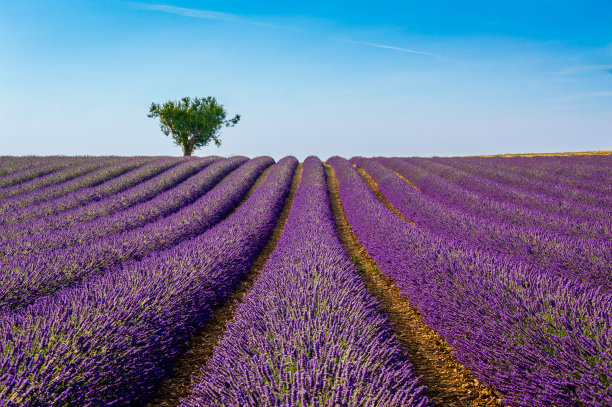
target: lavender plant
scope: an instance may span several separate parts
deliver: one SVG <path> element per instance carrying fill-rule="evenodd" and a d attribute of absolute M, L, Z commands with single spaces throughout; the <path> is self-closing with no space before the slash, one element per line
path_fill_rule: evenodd
<path fill-rule="evenodd" d="M 0 225 L 4 225 L 12 223 L 17 223 L 27 218 L 28 206 L 59 197 L 74 191 L 84 188 L 97 185 L 114 177 L 153 160 L 151 157 L 142 158 L 136 157 L 125 160 L 115 160 L 109 163 L 108 160 L 101 160 L 88 163 L 86 167 L 80 166 L 70 169 L 74 173 L 81 173 L 87 168 L 87 173 L 57 185 L 53 185 L 45 188 L 4 200 L 0 204 Z"/>
<path fill-rule="evenodd" d="M 512 261 L 532 264 L 536 272 L 568 276 L 579 281 L 589 282 L 595 287 L 602 287 L 609 291 L 612 287 L 612 279 L 610 273 L 612 269 L 612 239 L 585 239 L 560 235 L 540 227 L 504 222 L 481 216 L 476 216 L 464 211 L 442 204 L 436 199 L 418 191 L 375 160 L 359 158 L 352 159 L 369 174 L 378 185 L 380 192 L 406 217 L 415 223 L 419 228 L 426 229 L 431 233 L 458 242 L 465 242 L 486 252 L 504 256 Z"/>
<path fill-rule="evenodd" d="M 612 404 L 612 295 L 593 288 L 589 285 L 558 276 L 537 273 L 527 264 L 518 265 L 503 256 L 490 255 L 467 243 L 458 243 L 405 223 L 386 208 L 375 196 L 352 165 L 342 158 L 334 157 L 328 161 L 334 168 L 340 182 L 340 195 L 348 220 L 360 241 L 378 264 L 383 274 L 393 279 L 401 291 L 422 314 L 425 321 L 455 348 L 457 358 L 475 374 L 477 378 L 499 392 L 507 404 L 515 406 L 598 406 Z"/>
<path fill-rule="evenodd" d="M 143 260 L 130 262 L 103 275 L 91 276 L 78 285 L 16 312 L 0 314 L 0 402 L 9 406 L 69 405 L 77 406 L 142 404 L 146 401 L 155 385 L 168 371 L 174 357 L 184 352 L 186 340 L 192 332 L 207 321 L 216 305 L 225 299 L 247 272 L 270 236 L 289 190 L 297 159 L 288 157 L 282 160 L 272 168 L 263 184 L 229 217 L 204 233 L 167 250 L 155 253 Z M 228 212 L 232 207 L 232 201 L 225 200 Z"/>
<path fill-rule="evenodd" d="M 83 206 L 78 207 L 55 214 L 36 218 L 22 223 L 4 226 L 0 228 L 0 255 L 23 253 L 29 239 L 38 239 L 30 236 L 65 228 L 84 222 L 94 220 L 103 216 L 108 216 L 154 198 L 155 196 L 172 188 L 204 168 L 220 159 L 216 157 L 209 157 L 200 159 L 190 159 L 175 166 L 173 164 L 174 159 L 162 165 L 149 164 L 144 172 L 138 171 L 134 176 L 147 176 L 152 172 L 163 171 L 167 165 L 172 166 L 157 176 L 133 186 L 121 192 L 107 196 Z M 121 185 L 120 180 L 115 178 L 109 186 L 116 184 Z M 1 241 L 12 240 L 12 243 Z M 128 180 L 132 178 L 129 173 L 125 176 L 130 176 Z M 49 234 L 45 236 L 54 236 L 54 234 Z"/>
<path fill-rule="evenodd" d="M 140 259 L 156 251 L 171 247 L 186 239 L 193 238 L 226 217 L 236 206 L 246 194 L 258 175 L 274 161 L 269 157 L 260 157 L 249 161 L 214 188 L 194 202 L 175 213 L 145 226 L 119 233 L 110 234 L 94 241 L 26 257 L 12 257 L 0 265 L 0 275 L 4 275 L 0 283 L 0 309 L 13 309 L 31 303 L 40 297 L 53 293 L 64 286 L 72 284 L 89 275 L 96 274 L 132 259 Z M 228 160 L 232 163 L 245 162 L 245 157 L 238 157 Z M 210 177 L 209 181 L 213 184 L 220 178 L 217 172 L 217 177 Z"/>
<path fill-rule="evenodd" d="M 202 368 L 202 376 L 195 377 L 191 394 L 181 402 L 181 406 L 410 406 L 425 406 L 427 399 L 412 372 L 411 367 L 374 299 L 368 292 L 338 238 L 327 192 L 327 185 L 322 163 L 314 156 L 304 161 L 302 178 L 280 241 L 251 290 L 246 296 L 206 366 Z"/>

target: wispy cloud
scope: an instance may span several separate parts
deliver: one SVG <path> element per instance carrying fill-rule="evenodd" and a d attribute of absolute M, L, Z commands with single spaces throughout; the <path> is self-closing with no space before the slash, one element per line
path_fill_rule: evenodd
<path fill-rule="evenodd" d="M 186 8 L 160 4 L 136 3 L 129 3 L 134 7 L 143 10 L 160 12 L 193 18 L 222 21 L 236 23 L 283 29 L 295 31 L 308 32 L 305 30 L 290 26 L 271 24 L 237 14 L 214 11 L 210 10 Z M 347 42 L 372 47 L 390 50 L 400 52 L 435 57 L 443 60 L 443 58 L 433 53 L 419 50 L 399 47 L 375 43 L 342 39 L 338 39 L 338 41 Z"/>
<path fill-rule="evenodd" d="M 424 51 L 399 47 L 381 44 L 367 42 L 341 39 L 340 41 L 352 43 L 372 47 L 386 49 L 407 53 L 430 56 L 439 57 L 436 54 Z"/>
<path fill-rule="evenodd" d="M 202 9 L 194 9 L 157 4 L 135 3 L 130 3 L 135 7 L 142 10 L 155 11 L 187 17 L 220 21 L 261 26 L 265 27 L 286 29 L 296 31 L 304 31 L 294 27 L 265 23 L 255 19 L 235 14 Z"/>
<path fill-rule="evenodd" d="M 564 95 L 558 98 L 554 99 L 554 102 L 564 102 L 580 100 L 594 98 L 608 97 L 612 97 L 612 91 L 594 91 L 592 92 L 581 92 L 569 94 Z"/>

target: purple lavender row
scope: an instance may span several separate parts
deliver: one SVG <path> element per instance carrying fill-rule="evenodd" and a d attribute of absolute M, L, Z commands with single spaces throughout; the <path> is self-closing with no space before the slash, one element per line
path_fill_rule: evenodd
<path fill-rule="evenodd" d="M 349 222 L 362 244 L 378 264 L 382 273 L 395 281 L 402 293 L 422 314 L 425 322 L 455 348 L 458 360 L 474 373 L 480 382 L 487 384 L 501 394 L 506 404 L 516 406 L 591 406 L 612 405 L 610 381 L 612 377 L 612 296 L 575 281 L 534 272 L 528 264 L 520 266 L 502 256 L 491 256 L 467 244 L 458 244 L 444 236 L 435 236 L 425 230 L 407 224 L 393 214 L 379 201 L 348 161 L 336 156 L 328 161 L 333 166 L 340 181 L 340 196 Z"/>
<path fill-rule="evenodd" d="M 510 186 L 488 178 L 482 175 L 474 173 L 458 172 L 456 168 L 444 166 L 431 160 L 415 158 L 406 161 L 426 169 L 435 171 L 435 166 L 444 167 L 445 177 L 459 179 L 463 179 L 463 184 L 476 192 L 486 194 L 490 198 L 510 203 L 529 209 L 560 216 L 573 217 L 587 221 L 596 221 L 601 220 L 612 221 L 612 212 L 607 208 L 585 204 L 567 199 L 553 197 L 543 193 L 538 193 Z"/>
<path fill-rule="evenodd" d="M 110 161 L 106 160 L 99 160 L 89 165 L 89 170 L 85 173 L 77 177 L 72 177 L 68 181 L 36 190 L 4 200 L 0 204 L 0 225 L 15 223 L 21 220 L 20 214 L 27 210 L 28 206 L 37 204 L 46 201 L 60 197 L 69 193 L 80 189 L 97 185 L 105 181 L 152 161 L 154 157 L 134 157 L 136 158 L 123 159 Z"/>
<path fill-rule="evenodd" d="M 274 162 L 270 157 L 259 157 L 247 162 L 199 199 L 173 214 L 135 229 L 103 236 L 92 241 L 64 248 L 21 257 L 10 257 L 4 262 L 0 263 L 0 310 L 13 309 L 30 304 L 42 296 L 48 295 L 87 276 L 101 273 L 107 269 L 133 259 L 140 259 L 156 251 L 163 250 L 200 234 L 227 216 L 240 202 L 262 171 Z M 211 172 L 209 188 L 221 178 L 222 172 Z M 227 159 L 236 166 L 245 160 L 245 156 Z"/>
<path fill-rule="evenodd" d="M 37 190 L 63 183 L 75 178 L 91 172 L 106 165 L 119 162 L 121 160 L 118 157 L 106 158 L 100 158 L 77 161 L 70 165 L 64 165 L 56 171 L 53 171 L 38 177 L 31 179 L 27 181 L 5 187 L 0 189 L 0 198 L 4 201 L 11 199 L 16 200 L 20 199 L 19 195 L 28 193 L 33 194 Z M 0 202 L 0 210 L 6 211 L 3 207 L 4 202 Z"/>
<path fill-rule="evenodd" d="M 76 224 L 65 229 L 58 229 L 16 240 L 8 240 L 0 243 L 0 259 L 15 255 L 14 262 L 18 255 L 35 262 L 38 258 L 47 256 L 48 251 L 62 249 L 70 246 L 87 244 L 102 238 L 114 235 L 144 226 L 168 216 L 193 203 L 217 184 L 224 177 L 239 166 L 247 161 L 247 157 L 235 157 L 214 164 L 178 185 L 147 201 L 108 216 L 98 218 L 84 223 Z M 190 158 L 190 163 L 196 160 Z"/>
<path fill-rule="evenodd" d="M 612 199 L 610 195 L 610 185 L 598 183 L 592 185 L 588 178 L 583 180 L 583 184 L 579 186 L 573 186 L 562 183 L 559 177 L 549 173 L 548 178 L 534 179 L 531 173 L 525 174 L 524 170 L 519 169 L 513 170 L 504 166 L 478 164 L 469 158 L 463 159 L 434 159 L 433 160 L 446 165 L 479 175 L 503 184 L 531 194 L 535 193 L 544 196 L 551 196 L 563 200 L 568 200 L 599 207 L 611 207 Z M 548 158 L 548 160 L 558 162 L 561 166 L 567 161 L 562 158 Z M 604 186 L 608 191 L 602 190 Z"/>
<path fill-rule="evenodd" d="M 604 161 L 593 161 L 589 157 L 569 156 L 558 156 L 556 157 L 513 157 L 504 159 L 493 157 L 489 158 L 479 157 L 470 157 L 436 158 L 442 162 L 465 161 L 470 163 L 471 165 L 491 169 L 504 170 L 534 179 L 541 180 L 550 180 L 551 178 L 562 183 L 579 187 L 585 186 L 585 181 L 592 180 L 601 184 L 611 180 L 601 171 L 607 163 Z M 612 164 L 610 161 L 608 165 Z"/>
<path fill-rule="evenodd" d="M 0 177 L 0 191 L 10 186 L 28 181 L 37 177 L 43 176 L 52 172 L 57 171 L 76 164 L 84 162 L 92 159 L 85 157 L 51 157 L 45 160 L 44 157 L 28 157 L 11 168 L 10 173 L 6 173 Z"/>
<path fill-rule="evenodd" d="M 0 186 L 4 184 L 1 181 L 3 179 L 7 176 L 26 169 L 42 165 L 50 162 L 50 157 L 45 157 L 27 156 L 23 157 L 13 156 L 0 156 Z"/>
<path fill-rule="evenodd" d="M 436 159 L 437 161 L 451 165 L 467 165 L 477 170 L 491 173 L 490 178 L 509 184 L 515 184 L 520 187 L 559 197 L 567 197 L 571 199 L 595 205 L 609 204 L 609 194 L 612 190 L 611 181 L 604 178 L 599 178 L 600 174 L 588 175 L 590 171 L 581 171 L 582 178 L 577 178 L 577 173 L 573 176 L 559 174 L 559 169 L 570 167 L 573 157 L 542 157 L 533 159 L 534 163 L 530 165 L 518 166 L 498 161 L 486 162 L 469 158 L 464 160 L 456 159 Z"/>
<path fill-rule="evenodd" d="M 148 179 L 164 170 L 176 165 L 181 162 L 181 158 L 168 158 L 148 162 L 134 168 L 133 164 L 128 165 L 127 171 L 123 169 L 125 162 L 119 162 L 113 167 L 107 168 L 106 180 L 94 186 L 78 189 L 53 199 L 17 209 L 11 214 L 3 217 L 6 226 L 21 223 L 30 220 L 54 215 L 101 199 L 107 196 L 116 194 L 138 183 Z"/>
<path fill-rule="evenodd" d="M 594 186 L 595 192 L 589 192 L 558 183 L 558 179 L 552 174 L 551 179 L 552 185 L 548 188 L 544 185 L 529 186 L 533 183 L 529 178 L 523 177 L 508 169 L 501 166 L 492 167 L 484 164 L 478 165 L 472 163 L 480 161 L 471 158 L 450 160 L 444 163 L 440 160 L 409 159 L 408 161 L 421 165 L 426 164 L 437 165 L 452 171 L 460 170 L 472 176 L 476 176 L 494 184 L 503 186 L 508 199 L 519 202 L 523 200 L 533 205 L 538 204 L 540 208 L 559 213 L 570 210 L 576 215 L 585 214 L 595 211 L 595 214 L 605 213 L 605 202 L 610 198 L 601 188 L 602 184 L 608 186 L 607 182 L 602 183 L 590 178 L 582 179 L 583 183 L 595 182 L 600 188 Z M 581 202 L 585 199 L 590 199 L 598 202 L 597 204 Z M 607 213 L 608 219 L 611 214 Z"/>
<path fill-rule="evenodd" d="M 214 308 L 231 293 L 238 282 L 245 277 L 259 251 L 263 248 L 275 225 L 289 190 L 297 159 L 285 158 L 273 167 L 264 182 L 236 212 L 205 233 L 176 247 L 156 253 L 139 262 L 131 262 L 104 275 L 90 278 L 81 284 L 20 311 L 0 316 L 0 402 L 10 406 L 65 405 L 89 406 L 143 404 L 155 386 L 168 372 L 172 359 L 185 351 L 187 339 L 210 318 Z M 231 203 L 227 201 L 227 209 L 231 210 Z"/>
<path fill-rule="evenodd" d="M 603 183 L 608 183 L 612 182 L 612 155 L 603 156 L 594 155 L 590 156 L 573 156 L 551 157 L 521 157 L 499 158 L 470 157 L 469 160 L 478 163 L 490 166 L 503 167 L 508 168 L 513 171 L 518 171 L 533 175 L 538 178 L 548 179 L 551 176 L 569 182 L 579 182 L 585 180 L 593 180 Z M 448 160 L 455 160 L 451 158 Z"/>
<path fill-rule="evenodd" d="M 556 213 L 548 213 L 541 210 L 529 208 L 514 202 L 505 201 L 501 196 L 507 193 L 502 186 L 496 183 L 487 181 L 460 171 L 440 171 L 433 167 L 422 168 L 398 159 L 377 158 L 377 160 L 415 184 L 422 193 L 437 200 L 446 205 L 472 214 L 479 217 L 501 223 L 513 223 L 525 226 L 538 226 L 569 237 L 593 238 L 598 239 L 609 238 L 612 227 L 611 222 L 602 220 L 588 220 Z"/>
<path fill-rule="evenodd" d="M 477 216 L 502 223 L 507 222 L 519 224 L 526 226 L 539 226 L 569 237 L 596 238 L 606 238 L 609 234 L 609 223 L 601 220 L 585 220 L 570 216 L 547 213 L 541 210 L 527 208 L 516 203 L 505 201 L 498 197 L 507 193 L 502 185 L 457 170 L 442 166 L 434 162 L 422 163 L 421 167 L 412 164 L 398 159 L 377 158 L 377 160 L 404 177 L 410 180 L 425 194 L 438 200 L 442 203 L 473 214 Z"/>
<path fill-rule="evenodd" d="M 374 298 L 370 295 L 339 240 L 330 207 L 323 165 L 318 158 L 310 157 L 304 161 L 302 178 L 280 241 L 254 285 L 241 304 L 200 376 L 194 379 L 192 393 L 179 404 L 184 407 L 207 406 L 362 406 L 427 406 L 427 399 L 412 372 L 411 366 Z"/>
<path fill-rule="evenodd" d="M 37 157 L 31 156 L 27 157 L 9 156 L 0 156 L 0 179 L 7 175 L 20 171 L 26 168 L 30 168 L 41 164 L 49 160 L 44 157 Z"/>
<path fill-rule="evenodd" d="M 608 290 L 612 289 L 612 239 L 583 239 L 559 235 L 536 226 L 523 226 L 519 224 L 498 222 L 440 204 L 437 200 L 426 196 L 399 178 L 390 170 L 378 162 L 371 159 L 356 158 L 351 160 L 366 171 L 378 185 L 380 192 L 407 218 L 414 222 L 416 226 L 438 236 L 444 235 L 455 242 L 465 242 L 482 250 L 506 257 L 517 262 L 526 262 L 534 265 L 538 272 L 562 275 L 588 282 L 595 287 L 602 287 Z"/>
<path fill-rule="evenodd" d="M 23 223 L 8 225 L 0 228 L 0 257 L 10 254 L 25 253 L 30 245 L 24 242 L 30 239 L 38 239 L 30 235 L 36 235 L 54 230 L 66 228 L 83 222 L 95 220 L 103 216 L 107 216 L 147 201 L 177 185 L 212 163 L 218 161 L 220 157 L 207 157 L 202 159 L 196 158 L 191 158 L 153 178 L 138 184 L 120 193 L 115 194 L 81 207 L 76 208 L 51 216 L 46 216 Z M 116 226 L 117 219 L 106 218 Z M 148 165 L 152 171 L 156 168 L 153 163 Z M 22 241 L 5 242 L 19 238 Z M 171 197 L 168 202 L 175 202 Z M 161 210 L 162 214 L 168 211 Z M 55 236 L 49 234 L 45 236 Z"/>

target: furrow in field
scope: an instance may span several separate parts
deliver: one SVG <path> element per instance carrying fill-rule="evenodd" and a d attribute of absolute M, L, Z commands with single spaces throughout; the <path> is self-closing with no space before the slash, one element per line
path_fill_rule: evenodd
<path fill-rule="evenodd" d="M 0 192 L 0 197 L 3 201 L 0 204 L 1 213 L 9 209 L 20 208 L 34 202 L 38 193 L 42 193 L 60 188 L 63 184 L 75 179 L 86 175 L 102 167 L 122 162 L 123 160 L 115 157 L 113 158 L 101 158 L 84 160 L 69 166 L 65 165 L 61 169 L 33 179 L 4 188 Z"/>
<path fill-rule="evenodd" d="M 567 156 L 563 157 L 539 157 L 489 158 L 480 157 L 458 158 L 436 158 L 437 161 L 446 162 L 463 161 L 474 165 L 520 173 L 534 179 L 547 180 L 553 177 L 561 183 L 591 190 L 593 186 L 607 186 L 607 192 L 611 191 L 608 183 L 612 182 L 612 171 L 607 170 L 612 164 L 612 156 Z"/>
<path fill-rule="evenodd" d="M 309 157 L 304 163 L 301 183 L 297 190 L 290 214 L 279 242 L 252 288 L 238 308 L 235 316 L 202 372 L 203 376 L 194 380 L 193 393 L 181 402 L 180 406 L 250 406 L 347 405 L 390 406 L 422 406 L 428 404 L 420 385 L 378 307 L 359 279 L 337 236 L 330 208 L 323 164 L 316 157 Z"/>
<path fill-rule="evenodd" d="M 246 294 L 251 288 L 268 259 L 270 255 L 275 249 L 282 232 L 292 206 L 294 194 L 301 179 L 302 167 L 301 163 L 296 169 L 291 185 L 290 190 L 278 219 L 267 243 L 258 255 L 245 279 L 239 283 L 237 287 L 215 310 L 207 323 L 189 339 L 188 350 L 174 361 L 172 370 L 167 379 L 158 386 L 155 396 L 148 402 L 147 407 L 174 407 L 179 403 L 180 399 L 187 396 L 191 389 L 192 376 L 196 375 L 212 354 L 215 347 L 224 334 L 227 323 L 233 319 L 236 308 Z M 271 168 L 268 168 L 259 178 L 245 199 L 263 183 Z"/>
<path fill-rule="evenodd" d="M 16 210 L 10 219 L 5 217 L 5 224 L 2 229 L 15 224 L 21 225 L 25 222 L 48 217 L 67 211 L 74 208 L 81 207 L 109 196 L 114 196 L 124 190 L 136 184 L 144 181 L 156 175 L 162 171 L 178 164 L 182 160 L 175 158 L 166 158 L 149 162 L 135 168 L 127 168 L 127 170 L 108 168 L 109 175 L 99 184 L 94 186 L 82 188 L 53 199 L 47 200 L 40 203 Z M 121 162 L 116 165 L 121 167 Z"/>
<path fill-rule="evenodd" d="M 511 203 L 529 209 L 557 215 L 574 217 L 588 221 L 596 221 L 600 219 L 612 221 L 612 213 L 604 206 L 587 204 L 579 201 L 580 195 L 575 200 L 569 199 L 564 195 L 560 196 L 552 196 L 548 194 L 550 188 L 538 191 L 525 189 L 518 180 L 511 183 L 500 181 L 504 178 L 512 178 L 512 176 L 501 169 L 497 171 L 489 171 L 472 169 L 471 171 L 461 170 L 455 166 L 463 166 L 461 161 L 452 165 L 443 164 L 432 160 L 416 159 L 405 159 L 409 163 L 426 168 L 430 171 L 442 171 L 443 176 L 458 179 L 467 178 L 467 183 L 463 180 L 463 185 L 477 192 L 502 201 Z M 491 172 L 499 174 L 495 177 Z"/>
<path fill-rule="evenodd" d="M 0 317 L 0 400 L 9 406 L 60 405 L 140 405 L 147 401 L 155 384 L 169 371 L 171 361 L 185 350 L 186 342 L 193 332 L 207 322 L 216 306 L 228 296 L 245 276 L 273 230 L 288 193 L 297 160 L 288 157 L 275 165 L 264 182 L 236 212 L 206 232 L 173 248 L 156 253 L 140 261 L 130 262 L 103 275 L 89 278 L 59 295 L 46 298 L 32 306 Z"/>
<path fill-rule="evenodd" d="M 347 220 L 339 194 L 338 181 L 332 168 L 328 166 L 327 172 L 330 200 L 339 236 L 345 249 L 359 270 L 359 274 L 369 291 L 380 303 L 382 308 L 393 328 L 395 334 L 414 366 L 415 375 L 420 376 L 420 383 L 426 387 L 426 394 L 435 406 L 498 406 L 502 403 L 499 395 L 479 382 L 472 373 L 457 361 L 453 350 L 444 339 L 423 322 L 422 316 L 405 298 L 391 279 L 382 275 L 376 263 L 369 255 L 355 234 Z"/>
<path fill-rule="evenodd" d="M 82 163 L 93 159 L 85 157 L 53 157 L 53 159 L 47 160 L 39 160 L 35 159 L 27 160 L 14 167 L 16 171 L 0 176 L 0 197 L 7 193 L 13 185 L 20 184 L 51 173 L 57 171 L 59 171 L 67 167 Z"/>
<path fill-rule="evenodd" d="M 580 185 L 569 185 L 563 182 L 563 177 L 550 172 L 543 178 L 534 178 L 534 174 L 520 167 L 514 169 L 507 165 L 488 165 L 475 162 L 469 159 L 457 160 L 439 159 L 433 158 L 434 161 L 481 176 L 528 194 L 539 194 L 544 197 L 551 197 L 562 200 L 569 200 L 581 204 L 592 205 L 596 207 L 609 207 L 612 203 L 610 195 L 611 189 L 609 183 L 595 182 L 588 178 L 583 179 Z M 564 166 L 567 158 L 545 159 L 549 161 L 556 162 Z"/>
<path fill-rule="evenodd" d="M 99 239 L 119 234 L 154 223 L 188 206 L 205 194 L 231 172 L 248 160 L 246 157 L 232 157 L 207 167 L 178 185 L 149 200 L 142 203 L 117 212 L 109 216 L 102 217 L 61 230 L 57 230 L 16 241 L 7 241 L 0 245 L 0 252 L 6 253 L 5 258 L 11 256 L 17 257 L 46 256 L 46 252 L 65 248 L 76 245 L 83 247 Z"/>
<path fill-rule="evenodd" d="M 184 240 L 195 237 L 225 218 L 238 204 L 261 172 L 274 162 L 270 157 L 259 157 L 247 162 L 194 202 L 169 216 L 135 229 L 102 237 L 87 244 L 81 244 L 32 256 L 17 258 L 12 257 L 0 264 L 0 309 L 15 309 L 31 303 L 39 298 L 53 293 L 65 286 L 75 283 L 87 276 L 100 273 L 134 259 L 140 259 L 154 252 L 172 247 Z M 236 165 L 245 160 L 243 156 L 227 160 Z M 219 180 L 219 172 L 216 177 L 209 177 L 213 185 Z"/>
<path fill-rule="evenodd" d="M 192 159 L 168 170 L 157 176 L 119 193 L 81 207 L 51 216 L 47 216 L 24 223 L 11 225 L 0 228 L 0 258 L 12 255 L 26 255 L 36 251 L 54 249 L 64 247 L 108 234 L 136 227 L 164 215 L 170 214 L 179 208 L 181 203 L 186 204 L 195 199 L 198 191 L 197 182 L 204 174 L 194 175 L 204 168 L 219 160 L 216 158 L 206 158 L 202 159 Z M 184 188 L 183 195 L 179 200 L 172 188 Z M 130 213 L 125 210 L 139 211 L 141 213 Z M 192 183 L 194 187 L 184 187 Z M 122 230 L 121 224 L 126 225 Z M 147 200 L 151 205 L 147 206 Z"/>
<path fill-rule="evenodd" d="M 404 214 L 394 207 L 392 203 L 381 193 L 379 189 L 376 181 L 363 169 L 354 164 L 357 169 L 364 180 L 368 185 L 378 199 L 393 213 L 401 219 L 408 224 L 414 225 L 413 221 L 405 217 Z"/>
<path fill-rule="evenodd" d="M 488 182 L 461 171 L 449 171 L 441 172 L 432 166 L 423 164 L 423 168 L 398 159 L 376 158 L 375 160 L 408 179 L 417 186 L 422 193 L 446 205 L 482 218 L 504 223 L 511 222 L 529 227 L 534 226 L 545 228 L 555 233 L 569 237 L 576 237 L 598 239 L 604 238 L 608 239 L 612 230 L 612 222 L 601 219 L 592 220 L 577 218 L 573 216 L 546 212 L 541 209 L 534 209 L 503 198 L 508 192 L 494 182 Z M 362 159 L 356 156 L 352 161 Z"/>
<path fill-rule="evenodd" d="M 5 200 L 0 203 L 0 225 L 23 222 L 22 221 L 27 219 L 29 206 L 60 197 L 67 194 L 84 188 L 98 185 L 107 180 L 143 165 L 153 160 L 150 156 L 147 158 L 132 158 L 125 160 L 117 160 L 111 163 L 101 161 L 94 164 L 89 165 L 87 173 L 57 185 L 50 186 Z M 82 170 L 80 166 L 76 169 Z"/>
<path fill-rule="evenodd" d="M 393 172 L 375 160 L 367 159 L 356 159 L 361 170 L 368 173 L 378 185 L 382 193 L 398 211 L 415 222 L 417 226 L 437 235 L 453 241 L 468 243 L 486 252 L 504 256 L 516 262 L 525 262 L 533 265 L 538 272 L 561 275 L 590 283 L 594 287 L 612 288 L 611 272 L 612 268 L 612 241 L 574 238 L 556 234 L 545 229 L 532 226 L 526 227 L 520 224 L 496 222 L 490 219 L 484 219 L 442 204 L 417 191 L 397 177 Z"/>
<path fill-rule="evenodd" d="M 458 361 L 472 371 L 479 381 L 497 391 L 507 405 L 530 407 L 554 405 L 563 406 L 612 404 L 612 396 L 609 391 L 612 374 L 612 325 L 609 317 L 612 313 L 612 294 L 596 290 L 589 285 L 565 278 L 538 273 L 528 264 L 518 264 L 502 256 L 495 256 L 462 242 L 457 242 L 404 223 L 381 203 L 349 162 L 339 157 L 334 157 L 328 161 L 334 168 L 339 181 L 340 196 L 348 220 L 359 240 L 378 265 L 382 273 L 393 280 L 402 293 L 421 314 L 425 323 L 437 332 L 455 349 Z"/>

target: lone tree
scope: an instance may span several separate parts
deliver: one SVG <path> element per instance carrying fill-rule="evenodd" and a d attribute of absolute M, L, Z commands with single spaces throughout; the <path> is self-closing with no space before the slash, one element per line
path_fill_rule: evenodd
<path fill-rule="evenodd" d="M 152 118 L 159 117 L 161 130 L 167 136 L 171 135 L 177 145 L 181 146 L 185 156 L 191 156 L 194 150 L 207 145 L 212 141 L 219 147 L 221 143 L 219 136 L 222 127 L 232 127 L 240 121 L 240 115 L 236 115 L 230 119 L 226 119 L 227 113 L 223 105 L 218 104 L 214 97 L 209 96 L 205 98 L 196 98 L 192 99 L 188 97 L 183 98 L 179 101 L 168 101 L 163 106 L 152 102 L 148 116 Z"/>

